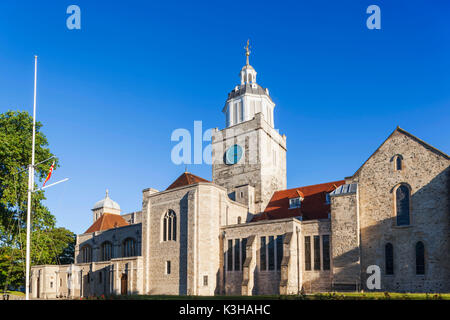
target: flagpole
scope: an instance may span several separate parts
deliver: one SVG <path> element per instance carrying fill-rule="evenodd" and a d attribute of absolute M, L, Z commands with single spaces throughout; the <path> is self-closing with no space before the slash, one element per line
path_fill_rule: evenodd
<path fill-rule="evenodd" d="M 36 98 L 37 76 L 37 56 L 35 56 L 35 64 L 34 87 L 34 93 L 33 116 L 33 120 L 32 143 L 32 159 L 31 164 L 29 167 L 28 192 L 27 213 L 26 248 L 26 284 L 25 288 L 26 294 L 26 300 L 29 300 L 30 284 L 30 249 L 31 243 L 30 239 L 31 227 L 31 196 L 33 191 L 34 183 L 34 173 L 35 151 L 35 137 L 36 115 Z"/>

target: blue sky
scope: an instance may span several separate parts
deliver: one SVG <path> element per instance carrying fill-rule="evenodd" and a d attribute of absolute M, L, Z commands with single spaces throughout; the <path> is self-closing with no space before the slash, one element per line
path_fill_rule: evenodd
<path fill-rule="evenodd" d="M 275 124 L 287 137 L 288 188 L 342 179 L 354 173 L 359 167 L 398 125 L 446 153 L 450 153 L 450 27 L 448 21 L 449 1 L 398 1 L 244 1 L 240 2 L 212 1 L 61 1 L 2 1 L 0 5 L 0 113 L 10 109 L 32 111 L 34 54 L 39 55 L 38 78 L 38 120 L 42 122 L 52 150 L 61 160 L 61 167 L 54 172 L 53 181 L 69 176 L 70 181 L 48 189 L 46 204 L 57 218 L 58 224 L 78 233 L 84 232 L 92 222 L 91 208 L 109 188 L 111 198 L 120 204 L 124 212 L 141 210 L 143 188 L 164 189 L 184 171 L 184 166 L 171 163 L 170 152 L 176 143 L 170 141 L 171 132 L 179 127 L 193 131 L 194 120 L 202 120 L 204 129 L 224 126 L 225 118 L 221 111 L 228 93 L 239 83 L 238 72 L 245 63 L 244 45 L 250 37 L 252 49 L 250 61 L 258 73 L 258 84 L 268 88 L 275 103 Z M 81 9 L 81 30 L 67 30 L 66 25 L 66 7 L 76 3 Z M 366 9 L 371 3 L 381 7 L 381 30 L 368 30 Z M 187 170 L 208 179 L 212 178 L 209 165 L 189 165 Z"/>

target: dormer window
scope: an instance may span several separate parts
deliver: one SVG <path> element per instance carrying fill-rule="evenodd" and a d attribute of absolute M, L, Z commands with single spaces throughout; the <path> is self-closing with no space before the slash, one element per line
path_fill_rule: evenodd
<path fill-rule="evenodd" d="M 301 198 L 299 197 L 295 197 L 297 198 L 293 198 L 289 199 L 289 208 L 291 209 L 296 208 L 300 208 L 301 206 Z"/>

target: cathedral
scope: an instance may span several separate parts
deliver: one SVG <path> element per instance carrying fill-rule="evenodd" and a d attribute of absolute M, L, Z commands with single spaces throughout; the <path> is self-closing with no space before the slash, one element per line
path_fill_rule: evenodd
<path fill-rule="evenodd" d="M 369 158 L 353 174 L 338 181 L 287 189 L 286 152 L 286 136 L 274 128 L 274 104 L 267 89 L 258 84 L 256 71 L 249 63 L 249 52 L 247 44 L 247 61 L 239 73 L 240 83 L 229 93 L 223 111 L 227 123 L 223 130 L 215 129 L 212 134 L 212 182 L 185 171 L 163 191 L 150 188 L 142 190 L 142 211 L 123 214 L 119 204 L 112 200 L 107 191 L 104 199 L 94 204 L 92 225 L 83 234 L 77 235 L 74 262 L 70 265 L 36 265 L 31 269 L 31 297 L 37 299 L 141 294 L 154 295 L 282 295 L 314 292 L 367 290 L 368 269 L 379 269 L 380 290 L 398 292 L 450 292 L 450 157 L 398 126 Z"/>

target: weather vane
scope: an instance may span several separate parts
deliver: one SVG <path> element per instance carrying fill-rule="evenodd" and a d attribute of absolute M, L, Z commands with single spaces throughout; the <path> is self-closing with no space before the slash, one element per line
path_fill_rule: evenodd
<path fill-rule="evenodd" d="M 249 65 L 249 56 L 251 52 L 249 49 L 250 48 L 249 44 L 249 40 L 248 38 L 246 47 L 243 48 L 246 50 L 246 64 Z"/>

